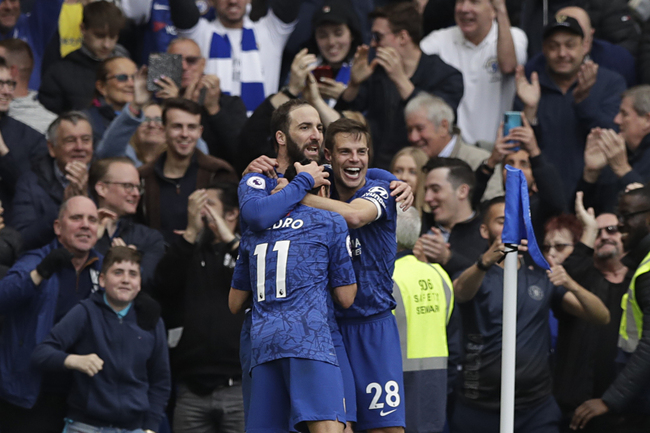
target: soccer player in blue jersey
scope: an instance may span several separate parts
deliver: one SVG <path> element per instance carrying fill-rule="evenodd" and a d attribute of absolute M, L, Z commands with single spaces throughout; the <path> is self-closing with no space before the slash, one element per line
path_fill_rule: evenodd
<path fill-rule="evenodd" d="M 229 303 L 233 313 L 241 308 L 254 289 L 252 320 L 250 335 L 252 388 L 247 424 L 247 432 L 286 431 L 288 427 L 303 432 L 305 423 L 311 432 L 342 432 L 345 424 L 345 410 L 343 382 L 327 319 L 328 313 L 328 287 L 332 287 L 333 296 L 345 308 L 352 304 L 356 290 L 356 282 L 349 254 L 347 225 L 342 218 L 334 213 L 298 205 L 289 215 L 275 223 L 269 230 L 255 232 L 247 231 L 241 241 L 240 256 L 235 269 Z"/>
<path fill-rule="evenodd" d="M 308 195 L 301 202 L 310 206 L 336 212 L 343 216 L 350 229 L 351 249 L 358 288 L 357 296 L 353 305 L 347 310 L 338 309 L 337 316 L 354 376 L 357 398 L 357 419 L 356 430 L 395 432 L 403 431 L 405 424 L 402 363 L 398 330 L 392 311 L 396 304 L 392 296 L 392 277 L 396 252 L 396 199 L 389 194 L 390 186 L 388 181 L 370 179 L 366 176 L 371 148 L 370 133 L 364 125 L 351 119 L 340 119 L 329 125 L 325 138 L 325 156 L 331 162 L 336 193 L 336 200 Z"/>

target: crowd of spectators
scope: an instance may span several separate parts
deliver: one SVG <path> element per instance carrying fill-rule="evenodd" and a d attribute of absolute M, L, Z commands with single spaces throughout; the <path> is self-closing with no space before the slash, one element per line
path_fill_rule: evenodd
<path fill-rule="evenodd" d="M 246 211 L 251 231 L 263 228 L 270 212 L 267 201 L 243 202 L 236 185 L 246 173 L 259 172 L 277 179 L 302 158 L 323 162 L 332 155 L 323 149 L 323 130 L 342 117 L 361 121 L 372 134 L 368 179 L 400 180 L 409 185 L 415 209 L 405 216 L 406 231 L 398 232 L 402 286 L 397 309 L 409 305 L 409 272 L 432 275 L 444 285 L 453 282 L 453 296 L 447 295 L 447 316 L 434 326 L 445 337 L 447 377 L 433 397 L 416 389 L 419 374 L 406 381 L 408 400 L 427 399 L 426 409 L 407 408 L 406 431 L 497 432 L 502 298 L 500 294 L 505 164 L 521 170 L 527 181 L 533 229 L 553 272 L 542 272 L 523 251 L 520 271 L 516 413 L 516 431 L 565 432 L 579 427 L 590 432 L 648 432 L 650 423 L 650 306 L 639 301 L 645 332 L 624 360 L 618 351 L 620 323 L 626 320 L 621 301 L 632 281 L 646 281 L 634 273 L 647 251 L 650 201 L 650 117 L 650 0 L 0 0 L 0 433 L 85 431 L 86 425 L 161 432 L 244 431 L 244 401 L 240 333 L 251 321 L 228 310 L 228 293 L 244 228 L 239 216 Z M 279 192 L 292 197 L 310 191 L 306 179 L 327 183 L 312 167 L 289 183 L 277 180 Z M 179 77 L 149 75 L 151 53 L 176 55 Z M 520 112 L 521 124 L 504 133 L 504 113 Z M 124 338 L 125 359 L 108 356 L 119 346 L 112 338 Z M 120 291 L 116 275 L 129 275 L 129 290 Z M 74 357 L 97 342 L 101 354 Z M 103 372 L 108 378 L 98 384 L 87 379 Z M 430 405 L 430 398 L 443 399 L 443 406 Z"/>

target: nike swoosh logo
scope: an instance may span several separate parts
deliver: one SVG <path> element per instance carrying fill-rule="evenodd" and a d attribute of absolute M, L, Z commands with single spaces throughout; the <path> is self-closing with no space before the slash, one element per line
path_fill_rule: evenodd
<path fill-rule="evenodd" d="M 154 10 L 169 10 L 169 6 L 158 4 L 154 4 L 153 7 Z"/>
<path fill-rule="evenodd" d="M 381 415 L 382 417 L 390 414 L 396 411 L 398 409 L 396 409 L 386 412 L 383 411 L 383 409 L 380 413 L 380 417 Z"/>

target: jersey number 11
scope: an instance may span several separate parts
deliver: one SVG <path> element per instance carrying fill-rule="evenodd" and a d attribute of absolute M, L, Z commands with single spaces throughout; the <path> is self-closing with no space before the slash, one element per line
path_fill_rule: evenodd
<path fill-rule="evenodd" d="M 276 276 L 276 298 L 286 298 L 286 270 L 290 241 L 286 240 L 274 242 L 273 251 L 277 251 Z M 262 243 L 255 246 L 254 254 L 257 258 L 257 302 L 265 301 L 266 267 L 266 258 L 268 243 Z"/>

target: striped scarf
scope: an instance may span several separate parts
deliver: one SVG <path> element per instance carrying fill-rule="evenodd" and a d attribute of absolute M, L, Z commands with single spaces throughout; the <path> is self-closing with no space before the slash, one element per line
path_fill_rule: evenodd
<path fill-rule="evenodd" d="M 252 22 L 246 17 L 242 31 L 240 76 L 241 86 L 240 94 L 249 114 L 265 99 L 262 64 L 254 31 L 251 26 Z M 225 29 L 217 19 L 213 22 L 217 28 L 217 32 L 213 33 L 209 56 L 206 69 L 219 77 L 223 94 L 237 93 L 233 87 L 233 65 L 231 44 Z"/>

